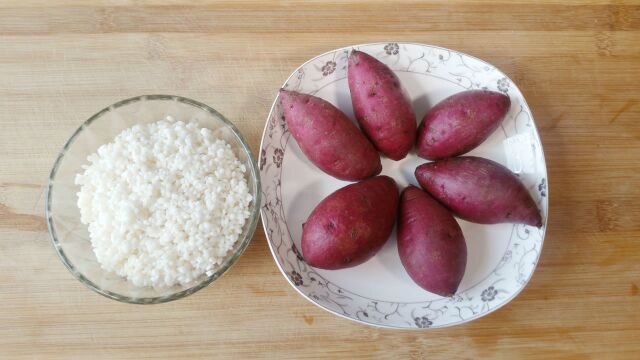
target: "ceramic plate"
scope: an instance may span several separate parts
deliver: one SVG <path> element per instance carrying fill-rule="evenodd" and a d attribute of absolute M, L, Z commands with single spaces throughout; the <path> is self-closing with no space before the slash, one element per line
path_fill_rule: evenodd
<path fill-rule="evenodd" d="M 543 151 L 532 115 L 523 96 L 517 87 L 505 74 L 489 63 L 459 52 L 435 46 L 405 43 L 376 43 L 337 49 L 311 59 L 294 71 L 283 86 L 287 89 L 318 96 L 334 104 L 354 119 L 346 77 L 348 53 L 352 49 L 358 49 L 376 57 L 394 70 L 411 96 L 418 120 L 435 104 L 449 95 L 468 89 L 489 89 L 510 95 L 512 105 L 501 127 L 484 143 L 468 154 L 491 159 L 507 166 L 519 175 L 541 209 L 545 225 L 540 229 L 531 226 L 510 224 L 482 225 L 458 220 L 467 240 L 468 260 L 465 274 L 457 295 L 445 298 L 428 292 L 413 283 L 401 264 L 397 250 L 395 233 L 378 254 L 364 264 L 348 269 L 329 271 L 311 267 L 303 259 L 299 249 L 303 223 L 316 205 L 326 196 L 349 183 L 338 180 L 322 172 L 308 160 L 288 131 L 277 97 L 266 123 L 261 145 L 259 164 L 262 178 L 263 203 L 261 211 L 263 224 L 274 259 L 289 283 L 304 297 L 321 308 L 348 319 L 372 325 L 394 328 L 435 328 L 456 325 L 484 316 L 508 303 L 524 288 L 534 272 L 543 244 L 548 206 L 546 182 L 547 175 Z M 416 167 L 428 161 L 418 158 L 413 151 L 408 157 L 398 162 L 382 157 L 383 174 L 393 177 L 402 189 L 409 184 L 418 185 L 413 174 Z"/>

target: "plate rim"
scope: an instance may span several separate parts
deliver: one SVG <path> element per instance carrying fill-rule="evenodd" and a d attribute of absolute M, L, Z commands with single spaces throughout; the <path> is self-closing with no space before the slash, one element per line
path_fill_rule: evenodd
<path fill-rule="evenodd" d="M 540 144 L 546 182 L 546 195 L 547 209 L 542 228 L 540 247 L 535 263 L 532 268 L 531 273 L 522 286 L 509 297 L 499 304 L 487 311 L 457 322 L 423 328 L 417 327 L 403 327 L 370 322 L 347 316 L 336 311 L 325 307 L 313 300 L 299 289 L 288 276 L 279 261 L 273 245 L 265 222 L 266 210 L 261 206 L 260 210 L 262 226 L 270 252 L 280 272 L 289 284 L 305 299 L 321 309 L 339 317 L 361 324 L 386 329 L 417 331 L 432 330 L 464 325 L 470 322 L 487 316 L 510 303 L 528 286 L 536 271 L 544 246 L 549 215 L 549 178 L 543 144 L 531 109 L 524 95 L 521 91 L 522 100 L 531 115 L 536 138 Z M 484 60 L 461 51 L 440 46 L 415 42 L 397 41 L 377 41 L 379 42 L 363 43 L 340 47 L 319 54 L 298 65 L 286 79 L 280 88 L 281 90 L 295 76 L 299 69 L 316 60 L 331 53 L 367 46 L 379 46 L 394 43 L 400 45 L 409 45 L 434 48 L 459 54 L 476 60 L 491 66 L 500 72 L 508 80 L 517 87 L 517 85 L 506 73 L 496 66 Z M 274 112 L 280 94 L 276 94 L 266 119 L 260 142 L 259 150 L 258 163 L 262 162 L 263 156 L 262 151 L 268 127 L 268 123 Z"/>

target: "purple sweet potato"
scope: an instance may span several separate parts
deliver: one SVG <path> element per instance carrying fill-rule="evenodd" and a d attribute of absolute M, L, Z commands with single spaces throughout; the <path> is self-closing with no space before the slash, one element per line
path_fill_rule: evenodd
<path fill-rule="evenodd" d="M 499 126 L 510 108 L 510 98 L 502 93 L 484 90 L 469 90 L 451 96 L 436 104 L 425 116 L 418 129 L 417 148 L 417 154 L 423 158 L 435 160 L 460 155 L 472 150 L 488 138 Z"/>
<path fill-rule="evenodd" d="M 348 185 L 334 192 L 319 203 L 303 225 L 302 244 L 302 254 L 307 263 L 315 267 L 325 269 L 338 269 L 356 266 L 368 260 L 376 254 L 387 241 L 393 229 L 396 218 L 399 200 L 398 190 L 394 180 L 386 176 L 378 176 L 354 184 Z"/>
<path fill-rule="evenodd" d="M 348 60 L 348 82 L 355 115 L 362 129 L 378 150 L 393 160 L 399 160 L 405 157 L 413 146 L 416 136 L 416 118 L 410 99 L 402 87 L 398 77 L 384 64 L 368 54 L 353 49 Z"/>
<path fill-rule="evenodd" d="M 416 178 L 421 186 L 456 215 L 471 222 L 484 224 L 507 223 L 521 223 L 538 227 L 542 226 L 542 218 L 535 202 L 525 187 L 520 181 L 510 170 L 495 162 L 484 158 L 467 156 L 446 159 L 421 165 L 415 171 Z"/>
<path fill-rule="evenodd" d="M 313 96 L 285 90 L 280 90 L 280 101 L 283 109 L 285 120 L 291 133 L 306 156 L 319 168 L 328 174 L 340 179 L 352 181 L 364 179 L 379 174 L 382 168 L 380 158 L 374 147 L 353 122 L 341 111 L 327 101 Z"/>
<path fill-rule="evenodd" d="M 461 228 L 450 212 L 425 192 L 414 186 L 409 186 L 402 193 L 400 203 L 398 226 L 398 250 L 402 264 L 412 279 L 420 286 L 426 290 L 442 296 L 450 296 L 455 294 L 464 275 L 467 259 L 467 246 Z"/>

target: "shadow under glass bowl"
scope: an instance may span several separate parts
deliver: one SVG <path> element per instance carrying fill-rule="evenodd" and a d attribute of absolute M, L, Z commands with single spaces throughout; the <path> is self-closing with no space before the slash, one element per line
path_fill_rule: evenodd
<path fill-rule="evenodd" d="M 234 125 L 214 109 L 204 104 L 184 97 L 165 95 L 146 95 L 120 101 L 102 110 L 90 118 L 77 129 L 66 143 L 55 161 L 49 177 L 45 209 L 50 237 L 53 245 L 63 263 L 77 279 L 91 289 L 109 298 L 128 303 L 151 304 L 172 301 L 194 293 L 220 277 L 240 256 L 253 236 L 259 215 L 261 196 L 260 177 L 255 160 L 245 139 Z M 249 206 L 250 214 L 237 241 L 225 259 L 211 271 L 201 275 L 190 283 L 165 288 L 139 287 L 135 286 L 122 277 L 102 269 L 94 254 L 89 237 L 87 226 L 81 223 L 77 200 L 78 187 L 74 182 L 77 174 L 83 171 L 82 165 L 88 164 L 87 156 L 95 152 L 101 145 L 111 142 L 117 134 L 136 124 L 145 124 L 161 120 L 168 116 L 185 122 L 196 121 L 202 126 L 213 130 L 216 137 L 224 140 L 230 145 L 238 159 L 247 169 L 245 175 L 250 193 L 253 198 Z"/>

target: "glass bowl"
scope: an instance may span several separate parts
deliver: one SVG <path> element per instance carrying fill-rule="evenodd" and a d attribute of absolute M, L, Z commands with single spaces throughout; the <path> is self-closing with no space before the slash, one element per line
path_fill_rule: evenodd
<path fill-rule="evenodd" d="M 214 109 L 204 104 L 184 97 L 164 95 L 146 95 L 120 101 L 100 111 L 82 124 L 71 136 L 56 159 L 49 177 L 46 199 L 46 215 L 49 232 L 53 245 L 63 263 L 78 280 L 91 289 L 109 298 L 128 303 L 143 304 L 161 303 L 178 299 L 194 293 L 220 277 L 240 256 L 253 236 L 259 214 L 261 194 L 260 178 L 255 160 L 245 139 L 234 125 Z M 238 239 L 223 262 L 213 269 L 187 284 L 164 288 L 142 287 L 135 286 L 122 277 L 102 269 L 96 258 L 92 249 L 87 226 L 81 223 L 77 200 L 78 186 L 74 183 L 76 174 L 82 172 L 82 165 L 87 164 L 87 156 L 93 153 L 102 145 L 111 141 L 123 130 L 137 124 L 144 124 L 161 120 L 168 116 L 184 121 L 197 121 L 201 126 L 212 129 L 218 138 L 222 138 L 231 146 L 239 160 L 246 168 L 246 180 L 253 199 L 250 204 L 250 214 Z"/>

